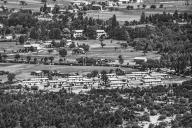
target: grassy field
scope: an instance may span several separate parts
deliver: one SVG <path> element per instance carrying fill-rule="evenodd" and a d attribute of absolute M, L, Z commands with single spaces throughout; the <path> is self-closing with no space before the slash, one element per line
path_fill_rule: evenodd
<path fill-rule="evenodd" d="M 31 78 L 35 77 L 30 75 L 30 72 L 34 71 L 43 70 L 52 70 L 52 71 L 56 70 L 61 72 L 62 73 L 77 73 L 81 74 L 86 72 L 90 72 L 94 70 L 102 71 L 103 70 L 109 71 L 111 69 L 115 69 L 114 67 L 110 67 L 94 66 L 71 66 L 55 65 L 37 65 L 21 64 L 1 64 L 0 62 L 0 71 L 8 71 L 16 74 L 16 79 L 22 80 Z M 123 68 L 123 70 L 128 71 L 133 71 L 133 69 L 126 68 Z M 5 78 L 5 76 L 1 76 L 0 79 Z"/>
<path fill-rule="evenodd" d="M 32 9 L 34 11 L 39 11 L 41 6 L 43 6 L 43 3 L 41 3 L 41 0 L 23 0 L 27 2 L 27 5 L 23 6 L 22 7 L 18 1 L 20 0 L 7 0 L 7 2 L 6 6 L 9 8 L 13 8 L 18 9 L 22 8 L 27 9 Z M 71 0 L 57 0 L 56 3 L 57 4 L 61 5 L 66 6 L 70 4 Z M 52 0 L 48 0 L 48 4 L 53 4 L 54 2 Z M 1 6 L 3 3 L 3 1 L 0 1 Z"/>
<path fill-rule="evenodd" d="M 107 45 L 102 48 L 99 41 L 97 40 L 85 40 L 83 41 L 75 41 L 76 43 L 81 44 L 85 43 L 90 45 L 90 50 L 87 54 L 75 55 L 71 54 L 71 50 L 68 50 L 67 61 L 73 61 L 77 58 L 84 56 L 95 58 L 99 58 L 101 59 L 108 58 L 115 60 L 117 64 L 118 62 L 118 55 L 122 55 L 124 59 L 124 65 L 125 63 L 133 61 L 133 57 L 143 56 L 143 52 L 141 51 L 136 51 L 131 47 L 126 48 L 128 49 L 123 49 L 120 47 L 120 43 L 124 42 L 123 41 L 119 41 L 113 40 L 111 44 L 111 40 L 106 40 L 103 42 Z M 87 67 L 79 66 L 53 66 L 43 65 L 13 64 L 0 64 L 0 70 L 9 71 L 17 74 L 17 78 L 19 79 L 23 79 L 30 78 L 30 72 L 33 71 L 41 70 L 46 69 L 57 70 L 64 73 L 78 72 L 80 73 L 84 72 L 88 72 L 96 69 L 100 71 L 101 70 L 106 69 L 104 70 L 109 70 L 113 67 L 85 66 Z M 42 52 L 38 54 L 36 53 L 29 53 L 25 54 L 23 53 L 21 54 L 21 58 L 25 58 L 29 55 L 32 56 L 33 61 L 33 57 L 42 58 L 40 57 L 49 56 L 54 56 L 54 62 L 58 62 L 59 58 L 60 58 L 57 52 L 56 51 L 50 54 L 49 55 L 46 49 L 45 52 Z M 1 42 L 0 45 L 1 49 L 6 48 L 4 49 L 9 48 L 10 51 L 16 48 L 20 48 L 24 47 L 20 45 L 16 45 L 16 43 L 12 42 Z M 146 55 L 147 58 L 158 58 L 161 56 L 153 52 L 148 52 Z M 14 58 L 14 53 L 12 56 L 7 59 Z M 117 50 L 114 50 L 116 46 Z M 127 69 L 125 70 L 129 70 L 131 69 Z"/>
<path fill-rule="evenodd" d="M 142 51 L 136 51 L 131 47 L 127 47 L 129 48 L 124 49 L 120 47 L 120 43 L 124 43 L 124 41 L 121 41 L 113 40 L 111 44 L 111 40 L 106 40 L 103 42 L 107 45 L 102 48 L 99 41 L 97 40 L 89 40 L 87 41 L 78 41 L 79 44 L 85 43 L 90 45 L 90 50 L 87 54 L 88 57 L 99 58 L 110 58 L 116 60 L 117 60 L 119 55 L 122 55 L 124 59 L 128 61 L 132 61 L 134 57 L 142 56 L 144 55 Z M 159 58 L 160 56 L 154 52 L 148 52 L 146 57 L 149 58 Z M 72 58 L 76 57 L 77 56 L 71 55 L 72 56 L 68 56 Z M 118 49 L 116 50 L 115 51 L 115 46 Z M 80 56 L 86 56 L 84 55 L 77 55 Z"/>
<path fill-rule="evenodd" d="M 25 47 L 22 46 L 24 45 L 16 45 L 16 42 L 0 42 L 0 52 L 3 52 L 5 48 L 7 51 L 17 50 Z"/>
<path fill-rule="evenodd" d="M 180 6 L 174 5 L 174 4 L 170 6 L 166 5 L 168 7 L 163 8 L 159 8 L 159 4 L 157 4 L 157 8 L 155 9 L 151 9 L 149 8 L 145 9 L 141 9 L 127 10 L 125 6 L 125 8 L 116 9 L 115 11 L 110 11 L 106 10 L 102 11 L 88 11 L 86 15 L 86 16 L 95 18 L 96 19 L 108 20 L 110 18 L 114 15 L 116 15 L 117 19 L 120 23 L 123 23 L 125 21 L 132 21 L 134 20 L 139 21 L 141 16 L 142 12 L 145 12 L 145 15 L 148 16 L 152 14 L 163 14 L 164 11 L 171 14 L 174 13 L 175 10 L 177 10 L 182 13 L 186 12 L 192 14 L 192 8 L 191 4 L 190 6 L 178 5 Z"/>
<path fill-rule="evenodd" d="M 112 59 L 117 61 L 119 55 L 122 55 L 125 61 L 125 63 L 130 62 L 132 61 L 134 57 L 139 57 L 144 56 L 143 51 L 136 51 L 131 47 L 125 48 L 127 49 L 121 48 L 120 43 L 124 43 L 124 41 L 121 41 L 113 40 L 111 44 L 111 40 L 105 40 L 102 42 L 106 44 L 107 45 L 102 48 L 99 41 L 97 40 L 81 40 L 79 41 L 75 41 L 76 44 L 82 44 L 84 43 L 89 45 L 90 47 L 89 53 L 88 51 L 87 54 L 83 54 L 77 55 L 72 54 L 72 50 L 68 49 L 68 54 L 66 57 L 68 61 L 72 61 L 77 60 L 75 59 L 83 56 L 84 58 L 85 56 L 95 58 L 102 59 L 106 58 L 108 59 Z M 45 56 L 49 57 L 50 56 L 54 56 L 54 61 L 57 62 L 60 58 L 58 53 L 57 50 L 53 50 L 53 52 L 49 54 L 47 49 L 44 49 L 37 53 L 20 53 L 21 57 L 26 58 L 26 56 L 32 56 L 32 61 L 33 57 L 35 57 L 40 58 Z M 14 42 L 1 42 L 0 45 L 0 51 L 3 52 L 3 49 L 6 49 L 6 52 L 10 53 L 10 57 L 8 57 L 8 59 L 12 59 L 14 58 L 14 54 L 11 53 L 12 50 L 17 50 L 24 47 L 21 45 L 16 45 L 16 43 Z M 154 52 L 148 52 L 146 55 L 147 58 L 151 58 L 152 59 L 157 58 L 157 60 L 160 56 Z M 118 49 L 115 49 L 116 48 Z"/>

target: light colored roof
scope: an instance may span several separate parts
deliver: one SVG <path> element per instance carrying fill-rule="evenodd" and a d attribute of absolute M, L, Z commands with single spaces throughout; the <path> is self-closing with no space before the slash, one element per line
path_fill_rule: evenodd
<path fill-rule="evenodd" d="M 136 25 L 128 26 L 126 27 L 133 28 L 143 28 L 148 26 L 151 27 L 156 27 L 154 25 L 150 24 L 139 24 L 141 25 Z"/>
<path fill-rule="evenodd" d="M 162 82 L 161 79 L 144 79 L 143 82 Z"/>
<path fill-rule="evenodd" d="M 109 78 L 110 81 L 120 81 L 120 79 L 116 78 Z"/>
<path fill-rule="evenodd" d="M 22 82 L 29 83 L 40 83 L 37 81 L 32 80 L 28 81 L 24 81 Z"/>
<path fill-rule="evenodd" d="M 25 44 L 27 45 L 24 45 L 24 47 L 31 47 L 33 45 L 29 44 Z"/>
<path fill-rule="evenodd" d="M 103 32 L 101 33 L 105 32 L 104 33 L 106 32 L 103 30 L 96 30 L 96 32 L 100 33 Z"/>
<path fill-rule="evenodd" d="M 147 58 L 145 57 L 135 57 L 134 60 L 147 60 Z"/>
<path fill-rule="evenodd" d="M 70 76 L 67 78 L 82 78 L 82 76 Z"/>
<path fill-rule="evenodd" d="M 48 78 L 31 78 L 31 80 L 48 80 Z"/>
<path fill-rule="evenodd" d="M 97 7 L 102 7 L 102 5 L 96 4 L 91 5 Z"/>
<path fill-rule="evenodd" d="M 35 73 L 42 73 L 42 71 L 35 71 Z"/>
<path fill-rule="evenodd" d="M 156 76 L 167 76 L 169 74 L 155 72 L 153 72 L 149 75 Z"/>
<path fill-rule="evenodd" d="M 153 79 L 155 78 L 148 75 L 143 78 L 145 79 Z"/>
<path fill-rule="evenodd" d="M 51 45 L 53 43 L 49 42 L 47 42 L 42 44 L 46 45 Z"/>
<path fill-rule="evenodd" d="M 80 33 L 84 31 L 85 30 L 72 30 L 75 32 Z"/>
<path fill-rule="evenodd" d="M 132 74 L 148 74 L 148 72 L 132 72 Z"/>

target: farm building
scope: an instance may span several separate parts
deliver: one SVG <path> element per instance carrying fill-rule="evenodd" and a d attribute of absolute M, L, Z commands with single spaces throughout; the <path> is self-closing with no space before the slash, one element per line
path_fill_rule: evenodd
<path fill-rule="evenodd" d="M 83 1 L 76 0 L 72 2 L 71 1 L 72 5 L 82 6 L 80 5 L 87 5 L 91 3 L 87 1 L 85 1 L 81 0 Z"/>
<path fill-rule="evenodd" d="M 123 4 L 136 3 L 142 3 L 144 1 L 142 0 L 118 0 L 118 2 L 121 6 Z"/>
<path fill-rule="evenodd" d="M 34 50 L 38 50 L 42 49 L 42 46 L 39 44 L 25 44 L 24 47 L 26 50 L 30 50 L 32 47 Z"/>
<path fill-rule="evenodd" d="M 73 30 L 73 37 L 76 38 L 84 36 L 83 35 L 83 30 Z"/>
<path fill-rule="evenodd" d="M 96 30 L 97 35 L 97 39 L 98 39 L 102 36 L 107 36 L 107 33 L 103 30 Z"/>
<path fill-rule="evenodd" d="M 144 62 L 147 62 L 147 58 L 145 57 L 135 57 L 134 60 L 135 63 L 136 61 L 136 64 L 140 64 Z"/>
<path fill-rule="evenodd" d="M 98 4 L 93 4 L 92 6 L 92 10 L 102 10 L 102 6 Z"/>

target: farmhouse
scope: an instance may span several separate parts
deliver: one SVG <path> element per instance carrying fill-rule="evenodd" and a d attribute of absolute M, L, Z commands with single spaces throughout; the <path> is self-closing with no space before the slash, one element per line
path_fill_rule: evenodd
<path fill-rule="evenodd" d="M 72 2 L 71 1 L 72 5 L 82 6 L 80 5 L 86 5 L 90 4 L 90 2 L 86 1 L 81 0 L 83 1 L 77 0 L 76 0 Z"/>
<path fill-rule="evenodd" d="M 96 30 L 97 35 L 97 39 L 98 39 L 102 36 L 107 36 L 107 33 L 103 30 Z"/>
<path fill-rule="evenodd" d="M 134 60 L 135 63 L 136 61 L 136 64 L 140 64 L 144 62 L 147 62 L 147 58 L 145 57 L 135 57 Z"/>
<path fill-rule="evenodd" d="M 92 6 L 92 10 L 102 10 L 102 6 L 98 4 L 93 4 Z"/>
<path fill-rule="evenodd" d="M 142 0 L 118 0 L 118 4 L 122 5 L 123 4 L 136 3 L 142 3 L 144 1 Z"/>
<path fill-rule="evenodd" d="M 53 46 L 51 42 L 46 42 L 41 45 L 45 48 L 52 48 L 52 46 Z"/>
<path fill-rule="evenodd" d="M 83 35 L 83 30 L 73 30 L 73 37 L 76 38 L 84 36 Z"/>
<path fill-rule="evenodd" d="M 34 50 L 37 50 L 42 49 L 41 45 L 39 44 L 25 44 L 24 47 L 26 50 L 31 50 L 29 49 L 34 48 Z"/>
<path fill-rule="evenodd" d="M 43 21 L 52 21 L 52 16 L 54 16 L 50 13 L 46 14 L 44 14 L 37 17 L 38 20 Z"/>

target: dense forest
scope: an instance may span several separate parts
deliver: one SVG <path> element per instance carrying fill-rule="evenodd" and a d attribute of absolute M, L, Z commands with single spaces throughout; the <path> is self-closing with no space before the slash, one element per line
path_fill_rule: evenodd
<path fill-rule="evenodd" d="M 4 94 L 2 93 L 0 96 L 0 128 L 43 128 L 47 127 L 60 128 L 117 128 L 117 127 L 121 128 L 122 124 L 126 122 L 126 128 L 141 128 L 137 125 L 139 121 L 149 121 L 149 115 L 156 115 L 158 112 L 166 117 L 176 114 L 176 119 L 171 122 L 172 128 L 187 127 L 192 127 L 191 121 L 192 117 L 190 113 L 192 108 L 190 104 L 192 99 L 191 94 L 191 81 L 183 83 L 183 86 L 178 86 L 176 85 L 167 87 L 159 86 L 150 88 L 114 89 L 110 90 L 106 89 L 102 90 L 98 89 L 94 89 L 86 94 L 80 94 L 66 93 L 64 89 L 59 92 L 55 93 L 38 92 L 32 93 Z M 174 100 L 174 104 L 162 104 L 154 102 L 157 100 L 161 100 L 165 102 L 169 102 L 170 98 Z M 139 116 L 134 112 L 138 111 L 142 112 L 146 107 L 149 111 L 149 113 L 145 113 L 143 116 Z M 166 124 L 161 124 L 158 126 L 154 126 L 154 128 L 163 128 Z"/>

